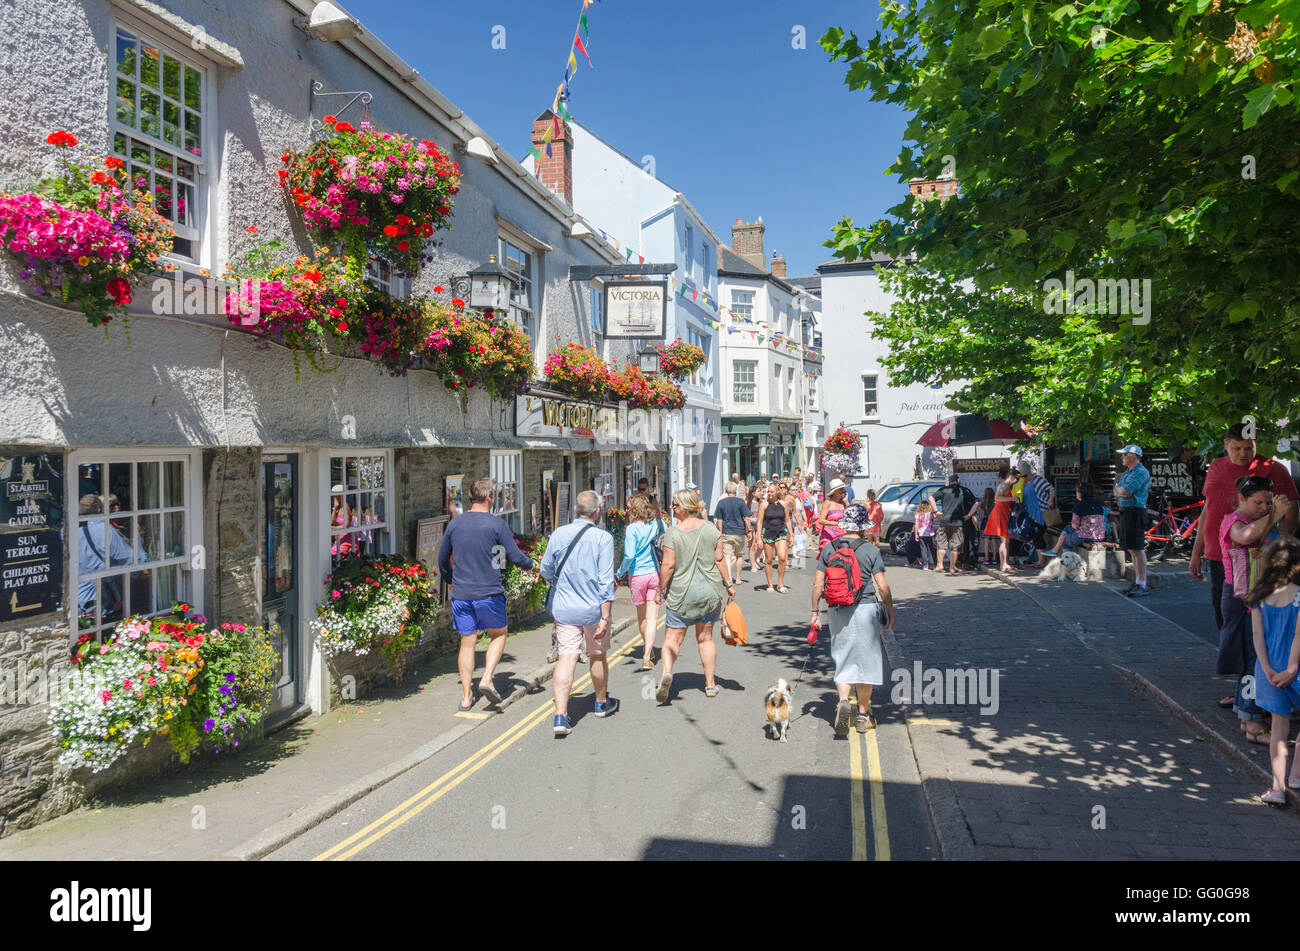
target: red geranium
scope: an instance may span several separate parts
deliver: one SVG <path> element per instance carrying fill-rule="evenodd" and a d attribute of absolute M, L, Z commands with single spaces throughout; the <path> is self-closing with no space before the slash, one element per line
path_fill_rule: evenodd
<path fill-rule="evenodd" d="M 77 138 L 64 130 L 60 129 L 47 136 L 47 143 L 57 146 L 70 147 L 76 146 L 78 142 Z"/>

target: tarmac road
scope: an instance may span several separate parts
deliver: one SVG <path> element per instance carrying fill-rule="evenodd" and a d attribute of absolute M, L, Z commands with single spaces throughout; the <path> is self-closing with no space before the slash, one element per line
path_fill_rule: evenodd
<path fill-rule="evenodd" d="M 563 739 L 553 737 L 550 687 L 494 718 L 499 721 L 396 779 L 270 855 L 270 859 L 396 860 L 411 859 L 933 859 L 937 850 L 901 710 L 887 701 L 888 685 L 878 689 L 877 730 L 840 739 L 832 731 L 835 696 L 826 630 L 811 650 L 806 642 L 812 569 L 788 573 L 789 594 L 767 593 L 761 575 L 746 575 L 738 599 L 751 627 L 747 647 L 724 646 L 717 633 L 719 697 L 708 699 L 691 631 L 674 673 L 673 696 L 665 706 L 653 700 L 660 672 L 639 673 L 640 638 L 615 651 L 611 692 L 623 705 L 612 718 L 592 717 L 594 696 L 582 665 L 570 708 L 575 732 Z M 794 692 L 794 715 L 786 744 L 767 738 L 763 699 L 767 686 L 781 677 L 794 684 L 806 659 L 808 666 Z"/>

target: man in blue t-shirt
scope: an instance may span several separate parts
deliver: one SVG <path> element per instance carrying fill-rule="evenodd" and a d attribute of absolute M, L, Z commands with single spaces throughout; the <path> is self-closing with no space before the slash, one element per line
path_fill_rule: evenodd
<path fill-rule="evenodd" d="M 714 522 L 721 534 L 733 578 L 739 578 L 740 564 L 743 560 L 746 547 L 746 533 L 751 514 L 749 506 L 736 495 L 739 482 L 729 482 L 725 488 L 725 497 L 718 503 L 713 515 Z"/>
<path fill-rule="evenodd" d="M 474 480 L 470 488 L 471 508 L 448 522 L 438 553 L 438 563 L 442 579 L 449 582 L 453 620 L 461 637 L 458 660 L 463 696 L 458 711 L 466 712 L 473 706 L 472 683 L 475 664 L 475 647 L 479 630 L 486 630 L 491 639 L 485 657 L 485 671 L 478 690 L 495 706 L 503 700 L 493 685 L 493 673 L 504 652 L 507 630 L 507 607 L 501 571 L 509 563 L 526 570 L 535 570 L 532 559 L 519 550 L 509 525 L 491 512 L 494 485 L 490 477 Z"/>
<path fill-rule="evenodd" d="M 1140 464 L 1143 451 L 1137 444 L 1128 444 L 1121 451 L 1122 462 L 1127 470 L 1116 480 L 1114 492 L 1119 510 L 1119 539 L 1121 547 L 1129 553 L 1135 564 L 1135 582 L 1124 592 L 1127 596 L 1136 598 L 1148 595 L 1147 580 L 1147 564 L 1145 551 L 1146 507 L 1150 483 L 1150 472 Z"/>

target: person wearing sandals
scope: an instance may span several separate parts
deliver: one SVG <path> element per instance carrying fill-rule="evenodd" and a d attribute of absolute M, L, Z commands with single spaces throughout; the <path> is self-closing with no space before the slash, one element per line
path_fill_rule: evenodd
<path fill-rule="evenodd" d="M 1300 791 L 1300 754 L 1294 758 L 1289 777 L 1285 777 L 1291 714 L 1300 706 L 1300 687 L 1296 684 L 1300 670 L 1300 575 L 1300 543 L 1293 538 L 1286 538 L 1270 545 L 1261 556 L 1259 577 L 1245 598 L 1252 611 L 1253 640 L 1257 657 L 1255 669 L 1255 702 L 1272 716 L 1270 751 L 1273 784 L 1261 797 L 1264 803 L 1286 805 L 1286 788 Z"/>
<path fill-rule="evenodd" d="M 998 479 L 994 499 L 994 505 L 985 527 L 985 535 L 999 539 L 997 550 L 1000 570 L 1006 572 L 1013 570 L 1009 564 L 1008 555 L 1008 531 L 1012 499 L 1012 486 L 1020 480 L 1018 471 L 1009 467 L 1001 467 L 998 472 Z"/>
<path fill-rule="evenodd" d="M 870 521 L 867 508 L 859 502 L 846 507 L 838 522 L 844 535 L 825 547 L 819 556 L 812 594 L 812 626 L 820 629 L 819 605 L 824 589 L 826 570 L 837 547 L 854 547 L 864 586 L 857 605 L 828 606 L 832 656 L 835 664 L 834 679 L 839 700 L 834 725 L 836 735 L 847 735 L 852 718 L 859 733 L 864 733 L 875 725 L 871 704 L 872 687 L 884 684 L 884 659 L 881 638 L 881 630 L 893 630 L 895 617 L 891 591 L 886 580 L 884 563 L 878 547 L 863 538 Z M 879 610 L 881 604 L 887 612 L 887 623 L 882 623 Z M 850 696 L 855 690 L 857 694 L 856 713 Z"/>
<path fill-rule="evenodd" d="M 439 570 L 443 579 L 449 581 L 453 621 L 460 636 L 458 663 L 463 695 L 457 711 L 467 712 L 473 705 L 472 685 L 478 632 L 486 629 L 490 639 L 485 659 L 485 670 L 478 690 L 494 705 L 500 705 L 502 698 L 493 685 L 494 672 L 504 653 L 508 619 L 505 592 L 501 577 L 502 555 L 510 563 L 537 575 L 531 558 L 520 551 L 509 526 L 502 518 L 491 513 L 495 485 L 489 476 L 474 480 L 470 487 L 471 508 L 448 522 L 438 552 Z"/>
<path fill-rule="evenodd" d="M 584 646 L 589 658 L 591 680 L 595 694 L 594 715 L 601 719 L 617 711 L 618 701 L 607 694 L 608 678 L 607 656 L 611 646 L 611 616 L 615 593 L 612 535 L 596 525 L 600 515 L 601 498 L 594 490 L 583 490 L 575 499 L 575 522 L 557 528 L 550 537 L 540 568 L 541 574 L 554 587 L 550 610 L 554 618 L 559 657 L 553 674 L 555 699 L 554 733 L 558 738 L 572 733 L 572 724 L 567 712 L 578 657 Z"/>
<path fill-rule="evenodd" d="M 776 483 L 769 491 L 758 512 L 758 522 L 762 529 L 765 562 L 764 567 L 769 592 L 776 591 L 784 594 L 789 590 L 784 584 L 784 578 L 788 565 L 788 551 L 789 541 L 793 536 L 793 531 L 790 507 L 785 501 L 784 489 Z M 775 589 L 772 584 L 773 561 L 777 562 L 778 582 Z"/>
<path fill-rule="evenodd" d="M 696 490 L 682 489 L 672 495 L 672 512 L 677 523 L 665 536 L 656 603 L 666 603 L 666 633 L 662 651 L 663 675 L 656 694 L 657 702 L 664 705 L 670 698 L 674 666 L 683 644 L 687 627 L 694 625 L 705 680 L 705 695 L 713 699 L 719 693 L 715 681 L 716 647 L 712 639 L 713 626 L 719 619 L 724 599 L 728 602 L 734 599 L 735 589 L 721 532 L 706 519 L 707 513 Z"/>
<path fill-rule="evenodd" d="M 657 517 L 656 508 L 649 498 L 638 494 L 627 500 L 627 526 L 625 537 L 623 559 L 618 572 L 618 577 L 628 577 L 632 603 L 636 607 L 639 628 L 643 641 L 643 660 L 640 670 L 651 670 L 654 666 L 653 653 L 657 630 L 658 606 L 653 598 L 659 584 L 659 574 L 652 545 L 655 536 L 663 532 L 663 524 Z"/>
<path fill-rule="evenodd" d="M 1254 697 L 1257 690 L 1254 675 L 1257 660 L 1246 598 L 1252 574 L 1258 572 L 1260 550 L 1288 515 L 1291 502 L 1285 495 L 1274 496 L 1271 479 L 1261 476 L 1247 476 L 1237 480 L 1237 509 L 1223 516 L 1218 532 L 1225 576 L 1221 607 L 1224 624 L 1220 631 L 1218 663 L 1215 673 L 1239 676 L 1233 708 L 1241 722 L 1241 728 L 1250 742 L 1265 746 L 1269 743 L 1268 713 L 1259 707 Z"/>

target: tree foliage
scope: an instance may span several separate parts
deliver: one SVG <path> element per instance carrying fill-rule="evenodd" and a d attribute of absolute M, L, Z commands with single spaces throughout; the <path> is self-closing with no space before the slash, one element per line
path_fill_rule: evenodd
<path fill-rule="evenodd" d="M 920 262 L 888 278 L 900 301 L 889 315 L 876 315 L 875 333 L 893 345 L 887 367 L 898 381 L 967 382 L 956 398 L 962 408 L 1039 425 L 1050 442 L 1109 429 L 1137 439 L 1213 438 L 1247 414 L 1257 417 L 1265 449 L 1280 435 L 1267 421 L 1300 418 L 1300 109 L 1293 92 L 1299 70 L 1300 0 L 1229 4 L 1221 0 L 1103 0 L 1052 7 L 1027 0 L 944 3 L 913 0 L 883 5 L 883 30 L 865 44 L 833 27 L 821 41 L 833 59 L 848 63 L 847 85 L 914 113 L 891 173 L 905 180 L 955 172 L 961 191 L 944 202 L 909 197 L 869 228 L 843 218 L 827 245 L 849 262 L 879 252 Z M 1151 280 L 1150 313 L 1049 313 L 1044 281 L 1065 279 L 1068 270 L 1078 279 Z"/>

